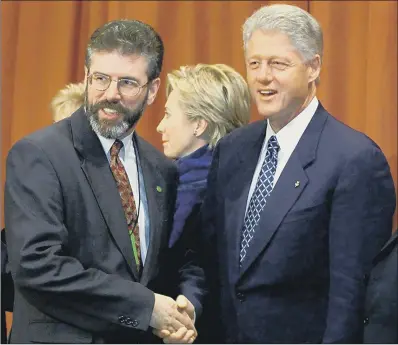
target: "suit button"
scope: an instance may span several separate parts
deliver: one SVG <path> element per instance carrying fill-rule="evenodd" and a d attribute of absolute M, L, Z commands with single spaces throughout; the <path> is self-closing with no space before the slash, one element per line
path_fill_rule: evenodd
<path fill-rule="evenodd" d="M 242 302 L 245 300 L 245 295 L 242 293 L 240 292 L 239 291 L 236 295 L 239 301 Z"/>
<path fill-rule="evenodd" d="M 131 323 L 131 324 L 133 327 L 137 327 L 139 324 L 140 323 L 136 320 L 133 320 Z"/>
<path fill-rule="evenodd" d="M 369 323 L 369 318 L 367 317 L 365 317 L 363 323 L 364 321 L 364 325 L 370 324 Z"/>

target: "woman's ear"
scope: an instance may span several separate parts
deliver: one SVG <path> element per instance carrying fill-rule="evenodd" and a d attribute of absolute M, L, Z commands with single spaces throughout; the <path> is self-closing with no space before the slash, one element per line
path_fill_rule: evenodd
<path fill-rule="evenodd" d="M 196 121 L 196 126 L 194 131 L 194 135 L 197 137 L 199 137 L 204 134 L 207 128 L 208 124 L 208 122 L 207 121 L 203 119 L 200 119 Z"/>

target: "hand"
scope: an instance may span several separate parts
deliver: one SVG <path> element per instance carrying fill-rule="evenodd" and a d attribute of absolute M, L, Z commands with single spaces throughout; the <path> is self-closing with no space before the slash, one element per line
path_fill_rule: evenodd
<path fill-rule="evenodd" d="M 185 326 L 176 332 L 172 333 L 167 330 L 154 330 L 154 334 L 163 339 L 164 343 L 192 343 L 196 338 L 197 334 L 196 330 L 188 330 Z M 195 310 L 193 305 L 184 295 L 179 295 L 176 300 L 177 305 L 179 311 L 189 316 L 194 324 L 195 321 Z"/>
<path fill-rule="evenodd" d="M 185 327 L 181 327 L 177 332 L 173 333 L 170 334 L 170 332 L 166 330 L 159 331 L 157 330 L 153 330 L 153 333 L 160 338 L 162 338 L 164 343 L 168 344 L 172 344 L 183 343 L 189 344 L 193 343 L 196 338 L 197 335 L 196 330 L 187 330 L 187 328 Z"/>
<path fill-rule="evenodd" d="M 166 296 L 155 293 L 155 303 L 150 322 L 150 326 L 154 329 L 154 334 L 156 330 L 161 331 L 168 331 L 170 334 L 175 333 L 179 330 L 184 327 L 188 330 L 193 330 L 196 337 L 196 332 L 195 328 L 191 319 L 186 312 L 182 312 L 178 310 L 178 306 L 176 302 L 171 298 Z"/>
<path fill-rule="evenodd" d="M 195 309 L 192 303 L 183 295 L 179 295 L 176 300 L 177 305 L 179 310 L 181 311 L 185 311 L 191 319 L 194 325 L 195 321 Z"/>

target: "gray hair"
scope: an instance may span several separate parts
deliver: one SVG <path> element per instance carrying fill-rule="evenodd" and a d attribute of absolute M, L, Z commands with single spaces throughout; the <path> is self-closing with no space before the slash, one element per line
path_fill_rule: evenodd
<path fill-rule="evenodd" d="M 148 70 L 147 72 L 149 81 L 153 80 L 159 76 L 162 68 L 164 49 L 163 43 L 158 33 L 149 25 L 137 20 L 131 20 L 123 19 L 109 22 L 95 30 L 91 36 L 86 49 L 85 66 L 89 69 L 93 53 L 98 52 L 111 52 L 116 51 L 123 55 L 128 55 L 135 54 L 145 56 L 148 61 Z"/>
<path fill-rule="evenodd" d="M 302 56 L 305 62 L 310 61 L 318 53 L 322 62 L 323 52 L 323 35 L 321 27 L 315 18 L 306 11 L 296 6 L 284 4 L 273 4 L 275 5 L 264 6 L 257 10 L 245 22 L 243 26 L 243 34 L 244 50 L 246 51 L 248 42 L 255 31 L 259 29 L 264 31 L 269 30 L 277 30 L 287 35 L 291 42 Z M 316 82 L 319 83 L 319 76 Z"/>

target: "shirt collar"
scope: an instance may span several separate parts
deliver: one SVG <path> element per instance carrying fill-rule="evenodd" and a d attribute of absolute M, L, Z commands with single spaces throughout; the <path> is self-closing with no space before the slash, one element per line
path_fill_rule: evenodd
<path fill-rule="evenodd" d="M 269 119 L 267 119 L 267 126 L 265 142 L 266 144 L 272 135 L 276 135 L 276 137 L 281 150 L 285 150 L 290 148 L 290 146 L 295 147 L 305 130 L 315 113 L 318 106 L 319 102 L 316 95 L 311 101 L 307 107 L 292 120 L 280 130 L 276 134 L 269 123 Z"/>
<path fill-rule="evenodd" d="M 120 152 L 119 155 L 123 160 L 126 155 L 126 153 L 129 153 L 133 148 L 132 137 L 134 132 L 132 132 L 121 140 L 123 143 L 123 147 Z M 101 143 L 105 153 L 109 158 L 110 154 L 110 150 L 115 141 L 115 139 L 111 139 L 104 137 L 97 133 L 96 133 Z"/>

